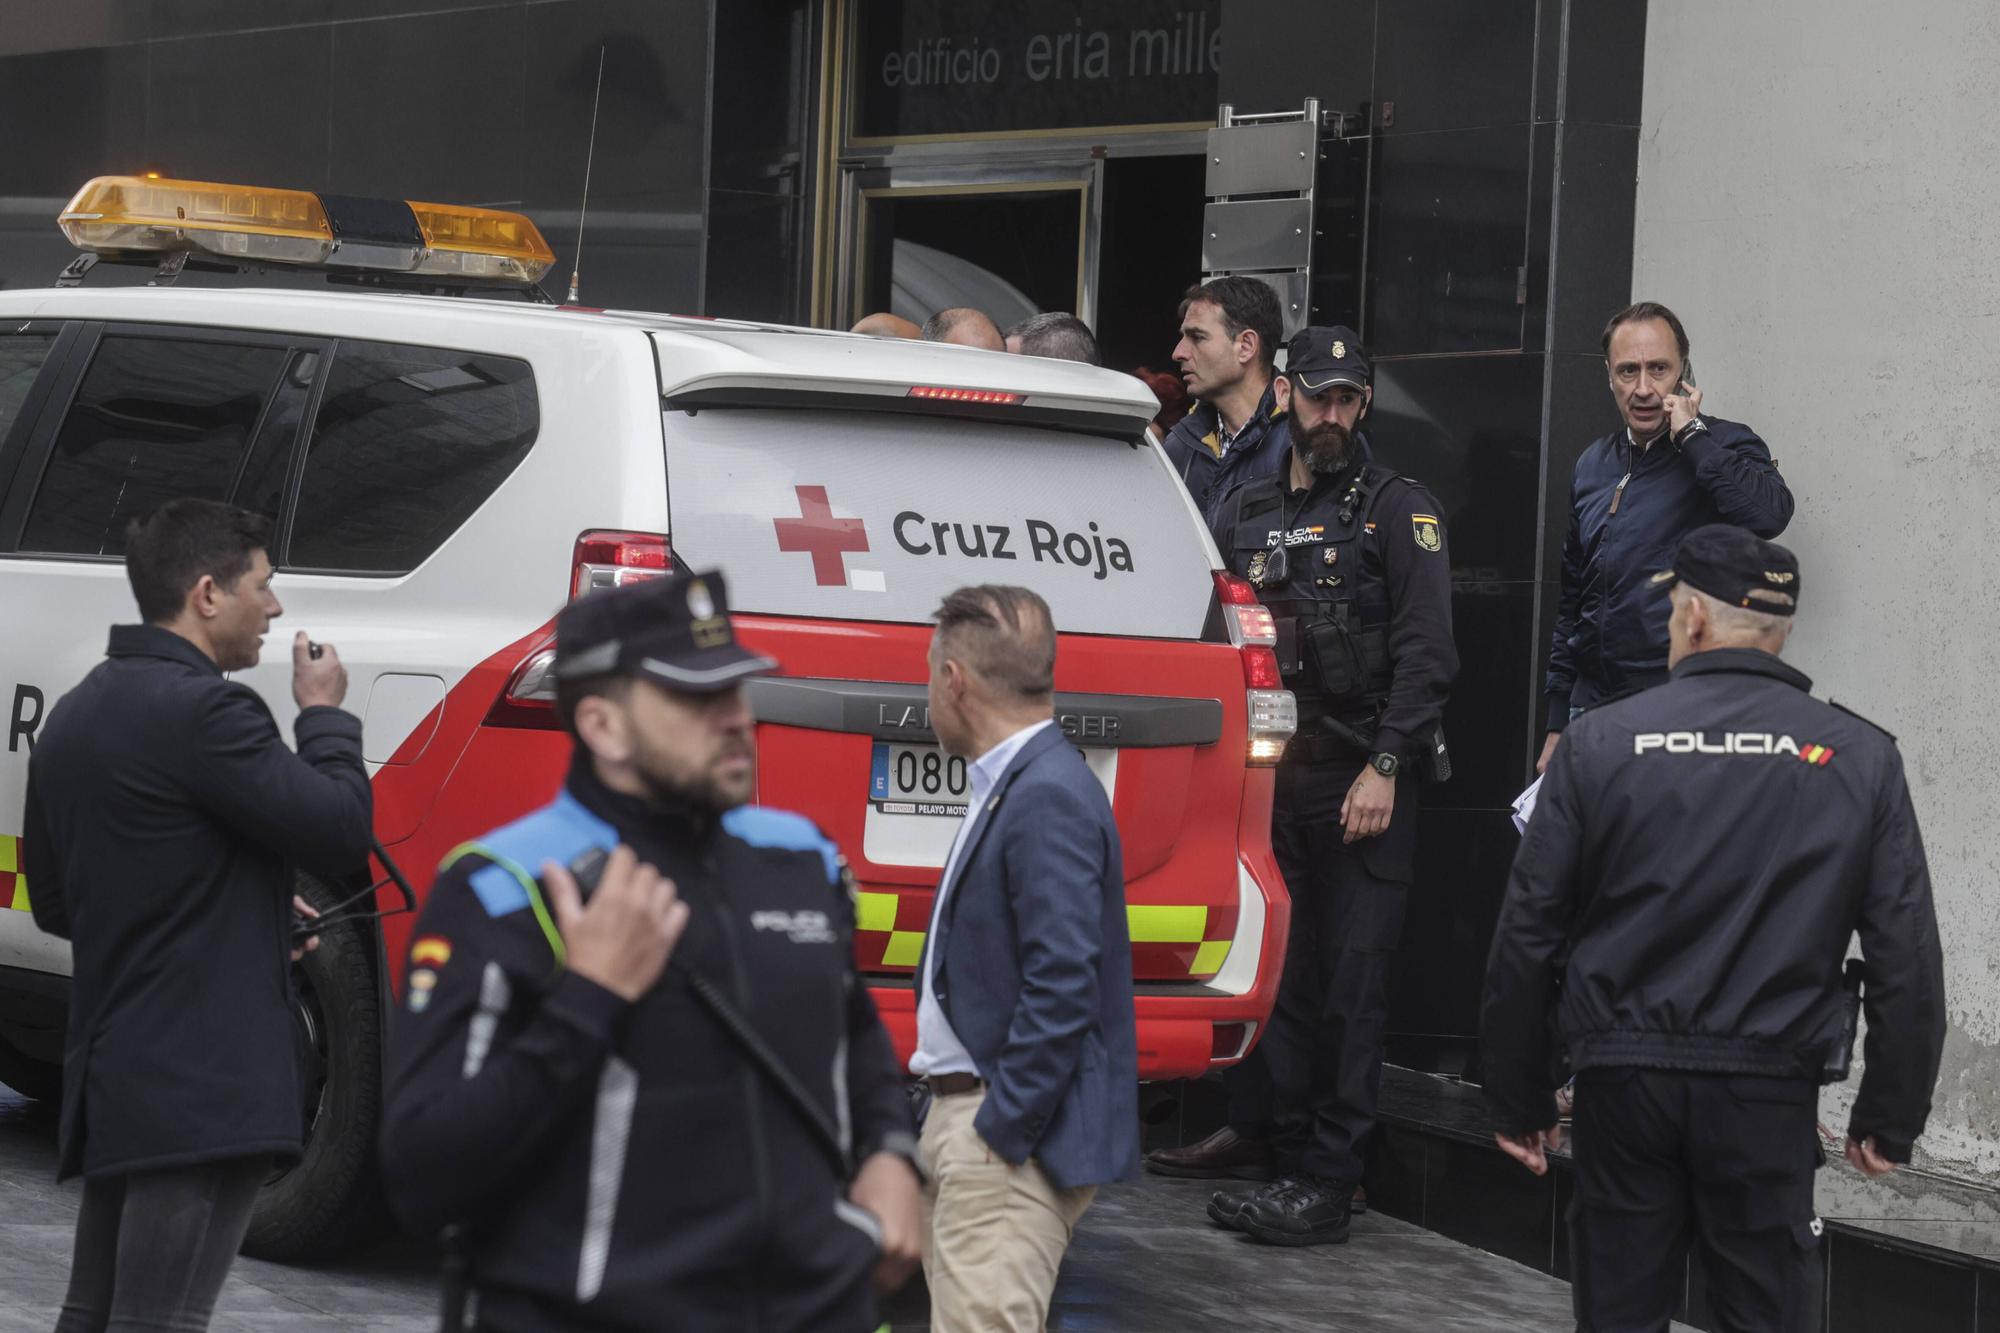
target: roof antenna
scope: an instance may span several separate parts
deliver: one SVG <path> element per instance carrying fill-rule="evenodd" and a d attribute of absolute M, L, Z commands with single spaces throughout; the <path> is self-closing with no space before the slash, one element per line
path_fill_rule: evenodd
<path fill-rule="evenodd" d="M 591 123 L 587 149 L 586 166 L 573 267 L 566 303 L 574 306 L 579 303 L 580 262 L 591 172 L 594 155 L 594 144 L 602 86 L 606 47 L 601 44 Z"/>

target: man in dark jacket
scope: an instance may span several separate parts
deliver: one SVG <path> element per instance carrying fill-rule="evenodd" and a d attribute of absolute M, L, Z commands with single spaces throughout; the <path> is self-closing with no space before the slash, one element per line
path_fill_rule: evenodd
<path fill-rule="evenodd" d="M 363 869 L 370 845 L 371 803 L 358 719 L 340 709 L 347 677 L 330 645 L 315 655 L 302 632 L 293 643 L 297 754 L 287 748 L 264 700 L 223 674 L 256 665 L 265 631 L 282 610 L 272 590 L 265 519 L 214 501 L 175 500 L 129 529 L 126 568 L 145 624 L 112 628 L 107 658 L 53 708 L 31 760 L 23 847 L 33 915 L 41 929 L 72 941 L 74 958 L 60 1127 L 60 1177 L 85 1176 L 70 1286 L 58 1330 L 203 1328 L 245 1232 L 256 1191 L 273 1164 L 299 1156 L 303 1132 L 289 968 L 293 867 L 336 879 Z"/>
<path fill-rule="evenodd" d="M 1664 1330 L 1677 1303 L 1689 1238 L 1701 1242 L 1720 1329 L 1819 1330 L 1819 1221 L 1813 1209 L 1818 1082 L 1843 1075 L 1854 1029 L 1842 985 L 1843 960 L 1858 930 L 1867 1024 L 1864 1074 L 1848 1127 L 1847 1158 L 1870 1176 L 1907 1161 L 1928 1116 L 1946 1023 L 1940 945 L 1922 844 L 1894 739 L 1853 714 L 1810 698 L 1808 679 L 1779 660 L 1801 585 L 1790 551 L 1719 524 L 1689 534 L 1658 584 L 1672 593 L 1670 683 L 1581 715 L 1553 756 L 1515 863 L 1491 948 L 1481 1025 L 1486 1087 L 1504 1149 L 1540 1174 L 1555 1127 L 1547 1014 L 1553 1001 L 1578 1085 L 1571 1248 L 1578 1327 L 1593 1330 Z"/>
<path fill-rule="evenodd" d="M 1282 399 L 1275 388 L 1275 355 L 1283 333 L 1283 316 L 1271 286 L 1248 276 L 1226 276 L 1188 288 L 1180 307 L 1180 338 L 1173 353 L 1189 394 L 1199 400 L 1165 437 L 1162 446 L 1205 519 L 1212 524 L 1224 495 L 1246 479 L 1279 473 L 1289 456 L 1290 442 Z"/>
<path fill-rule="evenodd" d="M 557 623 L 557 708 L 577 742 L 571 772 L 554 803 L 459 850 L 433 886 L 411 946 L 402 1008 L 394 1024 L 382 1153 L 389 1201 L 416 1230 L 463 1224 L 482 1331 L 756 1329 L 860 1333 L 877 1327 L 870 1279 L 892 1287 L 915 1265 L 920 1240 L 913 1126 L 891 1045 L 853 963 L 851 883 L 836 849 L 803 817 L 744 805 L 754 788 L 754 725 L 741 684 L 776 665 L 735 642 L 719 575 L 681 575 L 594 594 L 563 609 Z M 615 848 L 594 891 L 567 868 Z M 749 1051 L 754 1041 L 787 1071 L 793 1095 Z M 726 1019 L 708 1005 L 717 994 L 733 1013 Z"/>
<path fill-rule="evenodd" d="M 1620 429 L 1592 443 L 1575 463 L 1559 605 L 1545 686 L 1547 731 L 1538 766 L 1542 770 L 1574 713 L 1605 699 L 1665 680 L 1668 649 L 1664 590 L 1648 582 L 1651 573 L 1666 565 L 1682 536 L 1703 524 L 1733 523 L 1767 539 L 1782 534 L 1793 513 L 1793 500 L 1766 445 L 1748 426 L 1701 414 L 1702 392 L 1693 383 L 1687 334 L 1675 313 L 1658 303 L 1640 302 L 1613 314 L 1603 334 L 1609 384 L 1623 419 Z"/>

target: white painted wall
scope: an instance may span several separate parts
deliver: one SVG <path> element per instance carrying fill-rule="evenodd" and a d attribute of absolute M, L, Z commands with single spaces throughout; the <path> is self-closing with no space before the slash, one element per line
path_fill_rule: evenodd
<path fill-rule="evenodd" d="M 2000 6 L 1987 0 L 1653 0 L 1649 7 L 1633 295 L 1668 303 L 1686 322 L 1707 411 L 1752 424 L 1768 441 L 1799 502 L 1785 538 L 1802 559 L 1802 613 L 1788 656 L 1815 678 L 1817 694 L 1836 698 L 1898 734 L 1927 845 L 1944 943 L 1950 1027 L 1930 1130 L 1919 1146 L 1920 1161 L 1953 1172 L 2000 1179 L 2000 667 L 2000 82 Z M 1828 1091 L 1826 1121 L 1843 1130 L 1853 1083 Z"/>

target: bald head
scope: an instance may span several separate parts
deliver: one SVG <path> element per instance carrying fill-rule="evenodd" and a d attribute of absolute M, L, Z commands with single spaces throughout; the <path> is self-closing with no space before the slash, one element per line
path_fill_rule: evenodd
<path fill-rule="evenodd" d="M 924 340 L 951 343 L 996 351 L 1005 351 L 1005 344 L 997 324 L 983 312 L 969 307 L 958 307 L 939 311 L 926 322 L 921 331 Z"/>
<path fill-rule="evenodd" d="M 852 327 L 851 332 L 870 336 L 915 339 L 922 335 L 922 328 L 912 321 L 888 312 L 877 312 L 864 317 Z"/>

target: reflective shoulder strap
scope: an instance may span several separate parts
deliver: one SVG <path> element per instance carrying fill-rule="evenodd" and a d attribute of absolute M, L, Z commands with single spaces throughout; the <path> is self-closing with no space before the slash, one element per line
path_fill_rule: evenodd
<path fill-rule="evenodd" d="M 479 855 L 511 877 L 525 893 L 527 903 L 551 949 L 558 971 L 566 967 L 566 949 L 548 908 L 537 879 L 514 861 L 480 841 L 468 841 L 452 849 L 440 864 L 439 871 L 443 872 L 468 855 Z"/>

